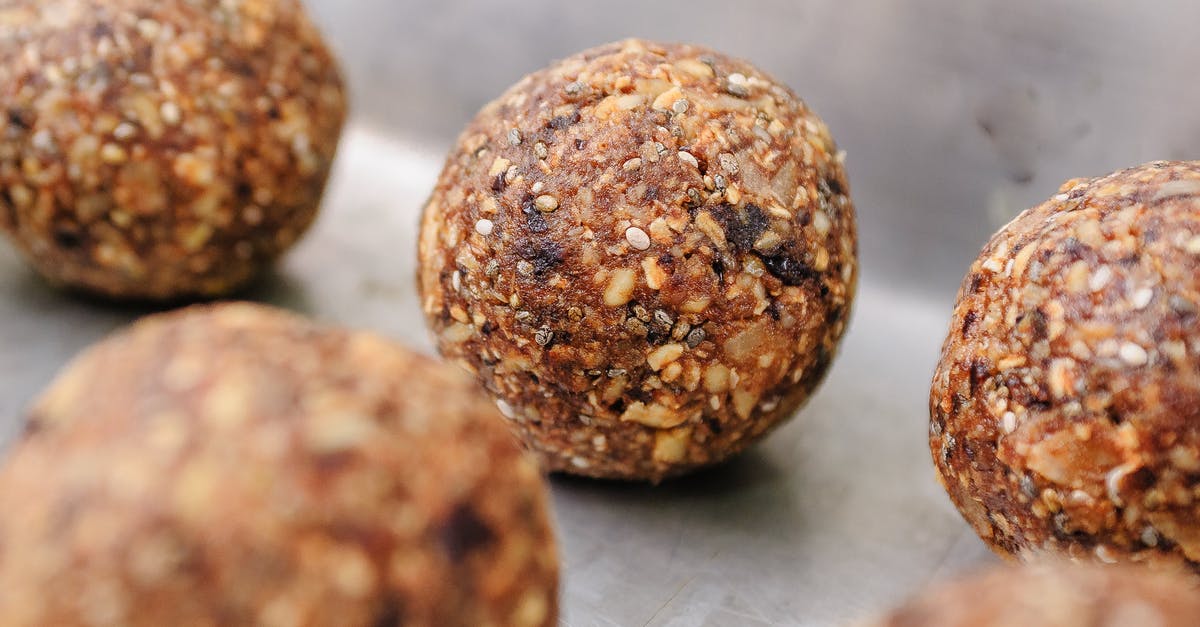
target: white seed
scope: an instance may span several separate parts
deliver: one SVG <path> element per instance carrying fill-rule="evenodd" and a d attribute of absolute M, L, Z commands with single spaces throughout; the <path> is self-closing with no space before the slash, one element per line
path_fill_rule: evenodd
<path fill-rule="evenodd" d="M 522 138 L 521 134 L 519 130 L 515 128 L 509 130 L 507 137 L 508 141 L 511 146 L 518 146 L 522 143 Z"/>
<path fill-rule="evenodd" d="M 1014 432 L 1016 428 L 1016 416 L 1014 412 L 1008 411 L 1002 417 L 1002 426 L 1005 434 L 1010 434 Z"/>
<path fill-rule="evenodd" d="M 497 399 L 496 404 L 498 408 L 505 417 L 512 419 L 515 417 L 515 413 L 512 407 L 509 403 L 502 399 Z"/>
<path fill-rule="evenodd" d="M 1090 276 L 1088 286 L 1092 292 L 1097 292 L 1103 289 L 1110 282 L 1113 277 L 1113 273 L 1110 267 L 1106 266 L 1101 266 Z"/>
<path fill-rule="evenodd" d="M 1138 310 L 1143 309 L 1148 306 L 1153 299 L 1154 294 L 1153 289 L 1148 287 L 1146 288 L 1141 288 L 1134 292 L 1131 298 L 1131 303 L 1134 308 Z"/>
<path fill-rule="evenodd" d="M 686 113 L 689 107 L 689 104 L 687 100 L 682 98 L 677 100 L 672 104 L 672 108 L 673 112 L 677 114 L 681 114 Z"/>
<path fill-rule="evenodd" d="M 123 122 L 116 127 L 113 131 L 113 138 L 123 141 L 134 137 L 137 133 L 137 127 L 127 122 Z"/>
<path fill-rule="evenodd" d="M 544 182 L 540 181 L 535 181 L 531 187 L 531 194 L 539 194 L 543 191 L 545 187 Z"/>
<path fill-rule="evenodd" d="M 176 103 L 168 101 L 163 103 L 160 107 L 160 114 L 163 122 L 170 126 L 174 126 L 180 123 L 182 114 L 180 108 Z"/>
<path fill-rule="evenodd" d="M 651 246 L 651 241 L 647 233 L 639 227 L 630 227 L 625 231 L 625 236 L 630 245 L 637 250 L 646 250 Z"/>
<path fill-rule="evenodd" d="M 49 131 L 43 129 L 34 133 L 31 139 L 31 142 L 34 148 L 40 151 L 50 153 L 56 149 L 56 145 L 52 135 Z"/>
<path fill-rule="evenodd" d="M 1119 349 L 1119 357 L 1128 365 L 1136 367 L 1144 365 L 1148 362 L 1149 358 L 1148 354 L 1144 348 L 1137 344 L 1130 342 L 1126 342 L 1121 345 Z"/>
<path fill-rule="evenodd" d="M 481 219 L 476 222 L 475 227 L 476 232 L 483 236 L 488 236 L 492 234 L 494 230 L 494 223 L 488 219 Z"/>
<path fill-rule="evenodd" d="M 693 155 L 688 152 L 684 151 L 679 151 L 678 155 L 681 160 L 693 167 L 699 168 L 699 164 L 697 160 Z"/>

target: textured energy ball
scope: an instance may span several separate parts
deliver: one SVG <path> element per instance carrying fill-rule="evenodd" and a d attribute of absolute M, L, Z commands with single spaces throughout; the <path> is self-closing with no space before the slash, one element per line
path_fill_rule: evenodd
<path fill-rule="evenodd" d="M 223 295 L 246 284 L 298 239 L 314 219 L 334 155 L 346 108 L 339 70 L 298 0 L 14 0 L 0 4 L 0 167 L 0 225 L 30 264 L 51 282 L 117 299 L 159 300 Z"/>
<path fill-rule="evenodd" d="M 1200 570 L 1200 259 L 1200 163 L 1156 162 L 1091 180 L 1071 180 L 1049 201 L 1022 214 L 992 238 L 964 280 L 931 390 L 930 446 L 940 477 L 956 506 L 984 540 L 1002 554 L 1028 558 L 1039 553 L 1065 554 L 1080 560 L 1174 563 Z"/>
<path fill-rule="evenodd" d="M 1063 564 L 1045 564 L 1033 566 L 995 569 L 960 581 L 933 587 L 882 619 L 861 626 L 870 627 L 1193 627 L 1200 615 L 1200 594 L 1193 581 L 1178 574 L 1150 571 L 1132 566 L 1106 567 Z"/>
<path fill-rule="evenodd" d="M 87 351 L 62 373 L 31 410 L 26 432 L 0 470 L 0 624 L 8 626 L 293 625 L 318 626 L 467 625 L 550 626 L 556 619 L 557 560 L 540 472 L 515 441 L 496 409 L 464 374 L 370 335 L 324 328 L 267 307 L 235 304 L 153 317 Z"/>
<path fill-rule="evenodd" d="M 824 125 L 788 88 L 742 61 L 699 47 L 630 40 L 589 50 L 528 76 L 482 110 L 462 134 L 425 209 L 419 248 L 422 305 L 444 355 L 467 366 L 491 392 L 524 440 L 551 470 L 601 477 L 656 480 L 722 460 L 744 449 L 793 413 L 807 399 L 827 370 L 847 321 L 856 281 L 855 222 L 841 156 Z"/>

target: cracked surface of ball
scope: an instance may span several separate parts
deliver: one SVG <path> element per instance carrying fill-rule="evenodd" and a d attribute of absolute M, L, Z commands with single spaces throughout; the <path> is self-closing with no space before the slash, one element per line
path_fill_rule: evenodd
<path fill-rule="evenodd" d="M 211 297 L 229 293 L 253 279 L 303 234 L 316 215 L 345 115 L 345 98 L 338 66 L 297 0 L 10 0 L 0 4 L 0 180 L 0 226 L 31 266 L 53 283 L 116 299 L 163 300 Z"/>
<path fill-rule="evenodd" d="M 424 213 L 419 249 L 419 279 L 423 308 L 442 353 L 469 368 L 489 390 L 529 447 L 553 470 L 600 477 L 656 480 L 723 460 L 749 446 L 796 411 L 824 376 L 846 325 L 857 278 L 855 221 L 841 155 L 824 125 L 790 89 L 748 64 L 701 47 L 629 40 L 585 51 L 525 78 L 480 112 L 456 144 Z"/>
<path fill-rule="evenodd" d="M 536 464 L 518 445 L 495 408 L 463 373 L 368 334 L 326 328 L 271 308 L 234 303 L 151 317 L 89 349 L 62 372 L 30 410 L 28 426 L 0 468 L 0 624 L 13 627 L 261 625 L 265 626 L 504 625 L 540 627 L 556 622 L 557 561 L 543 482 Z"/>
<path fill-rule="evenodd" d="M 885 617 L 859 627 L 1131 627 L 1135 626 L 1192 627 L 1200 614 L 1200 593 L 1194 581 L 1178 574 L 1150 571 L 1130 566 L 1106 567 L 1063 564 L 1046 564 L 1019 568 L 1001 568 L 970 576 L 960 581 L 933 586 Z"/>
<path fill-rule="evenodd" d="M 1052 199 L 1023 213 L 991 239 L 963 282 L 931 390 L 930 447 L 941 481 L 968 522 L 999 554 L 1029 558 L 1041 553 L 1063 554 L 1082 560 L 1166 563 L 1200 568 L 1200 334 L 1197 327 L 1200 298 L 1200 164 L 1193 162 L 1155 162 L 1098 178 L 1068 181 Z"/>

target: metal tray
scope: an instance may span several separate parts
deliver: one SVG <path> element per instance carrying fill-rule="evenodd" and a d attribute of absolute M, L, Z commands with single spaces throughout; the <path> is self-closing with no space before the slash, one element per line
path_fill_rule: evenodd
<path fill-rule="evenodd" d="M 946 0 L 687 1 L 521 2 L 408 0 L 309 0 L 345 62 L 357 106 L 319 222 L 301 245 L 246 297 L 281 305 L 338 324 L 370 328 L 427 351 L 432 349 L 414 293 L 416 218 L 457 130 L 485 102 L 524 73 L 586 46 L 632 35 L 703 43 L 753 60 L 795 88 L 824 117 L 849 155 L 848 170 L 859 214 L 864 272 L 853 323 L 829 378 L 806 409 L 767 441 L 726 465 L 656 487 L 556 478 L 552 482 L 564 568 L 564 625 L 838 625 L 887 606 L 929 582 L 993 560 L 950 505 L 934 479 L 926 442 L 928 384 L 960 276 L 988 234 L 1020 209 L 1050 195 L 1061 180 L 1157 158 L 1195 157 L 1200 124 L 1200 82 L 1183 81 L 1200 46 L 1184 29 L 1200 20 L 1200 5 L 1182 0 L 1160 3 L 1154 15 L 1119 2 L 997 0 L 963 3 Z M 76 351 L 147 311 L 90 301 L 48 289 L 5 248 L 0 251 L 0 445 L 16 433 L 20 410 Z"/>

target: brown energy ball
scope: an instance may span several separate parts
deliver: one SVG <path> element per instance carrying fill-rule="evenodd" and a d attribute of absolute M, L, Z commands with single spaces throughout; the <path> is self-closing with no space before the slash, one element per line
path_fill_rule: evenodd
<path fill-rule="evenodd" d="M 992 238 L 964 280 L 932 387 L 930 445 L 941 480 L 967 521 L 998 553 L 1024 557 L 1045 551 L 1088 560 L 1177 563 L 1200 569 L 1200 318 L 1200 163 L 1156 162 L 1095 179 L 1070 181 L 1049 201 L 1022 214 Z"/>
<path fill-rule="evenodd" d="M 1200 594 L 1193 581 L 1173 573 L 1150 571 L 1132 566 L 1106 567 L 1063 564 L 1044 564 L 1019 568 L 999 568 L 956 582 L 933 587 L 882 619 L 859 627 L 1194 627 L 1200 614 Z"/>
<path fill-rule="evenodd" d="M 315 217 L 345 115 L 346 105 L 338 67 L 297 0 L 10 0 L 0 7 L 0 188 L 0 226 L 35 269 L 52 282 L 113 298 L 158 300 L 222 295 L 244 285 L 298 239 Z"/>
<path fill-rule="evenodd" d="M 544 487 L 535 463 L 522 452 L 495 408 L 463 374 L 368 334 L 329 329 L 263 306 L 236 304 L 153 317 L 87 351 L 62 373 L 32 409 L 27 430 L 0 471 L 0 623 L 7 626 L 204 625 L 322 626 L 459 625 L 549 626 L 556 623 L 557 564 Z"/>
<path fill-rule="evenodd" d="M 700 47 L 631 40 L 589 50 L 528 76 L 482 110 L 461 136 L 425 210 L 419 249 L 419 281 L 425 312 L 444 354 L 474 371 L 525 440 L 551 470 L 601 477 L 656 480 L 720 461 L 744 449 L 793 413 L 809 396 L 827 370 L 847 321 L 856 281 L 855 217 L 839 152 L 824 125 L 788 88 L 746 63 Z"/>

